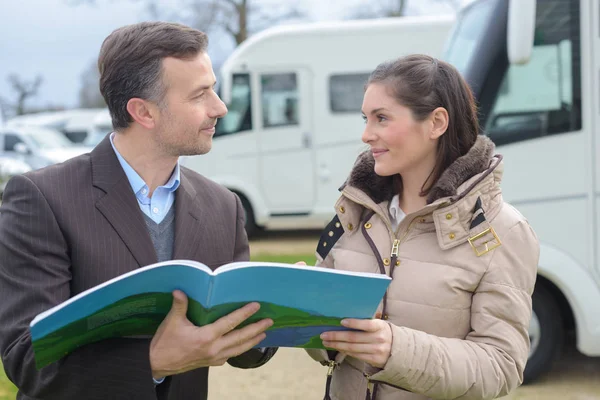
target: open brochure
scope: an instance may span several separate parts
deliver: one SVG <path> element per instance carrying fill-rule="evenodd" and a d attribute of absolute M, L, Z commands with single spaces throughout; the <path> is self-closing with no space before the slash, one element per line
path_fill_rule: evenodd
<path fill-rule="evenodd" d="M 381 274 L 360 273 L 300 265 L 263 262 L 238 262 L 225 265 L 213 271 L 201 263 L 185 260 L 175 260 L 150 265 L 115 278 L 79 294 L 35 317 L 30 325 L 31 334 L 37 367 L 40 368 L 58 360 L 83 345 L 114 337 L 152 337 L 171 307 L 173 290 L 182 290 L 189 298 L 187 318 L 199 327 L 208 324 L 250 302 L 260 302 L 261 309 L 241 326 L 269 317 L 275 322 L 266 333 L 266 338 L 255 347 L 281 347 L 324 348 L 319 336 L 322 332 L 330 330 L 346 330 L 339 324 L 342 318 L 372 318 L 390 282 L 390 278 Z"/>

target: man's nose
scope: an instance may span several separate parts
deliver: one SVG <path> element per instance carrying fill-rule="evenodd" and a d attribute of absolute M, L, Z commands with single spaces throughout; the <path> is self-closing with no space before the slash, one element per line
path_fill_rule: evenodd
<path fill-rule="evenodd" d="M 227 113 L 228 111 L 227 107 L 223 101 L 215 94 L 215 101 L 209 115 L 212 118 L 220 118 L 224 117 Z"/>

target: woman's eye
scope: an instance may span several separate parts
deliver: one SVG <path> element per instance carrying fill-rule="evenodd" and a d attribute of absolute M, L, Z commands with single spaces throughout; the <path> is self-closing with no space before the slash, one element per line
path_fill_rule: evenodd
<path fill-rule="evenodd" d="M 381 115 L 378 115 L 377 118 L 379 122 L 383 122 L 383 121 L 387 120 L 385 116 Z"/>
<path fill-rule="evenodd" d="M 367 123 L 367 117 L 364 115 L 362 115 L 362 119 L 364 123 Z"/>

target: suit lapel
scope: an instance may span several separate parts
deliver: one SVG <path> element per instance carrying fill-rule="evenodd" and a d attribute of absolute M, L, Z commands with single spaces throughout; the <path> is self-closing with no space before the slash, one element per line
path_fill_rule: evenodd
<path fill-rule="evenodd" d="M 157 262 L 157 256 L 146 225 L 144 218 L 126 175 L 123 170 L 114 152 L 107 136 L 91 153 L 93 185 L 103 190 L 105 194 L 96 202 L 96 207 L 104 216 L 112 226 L 138 263 L 142 267 Z"/>
<path fill-rule="evenodd" d="M 182 167 L 180 187 L 177 189 L 175 203 L 175 239 L 173 257 L 175 259 L 187 259 L 199 261 L 202 250 L 200 244 L 206 242 L 203 239 L 208 232 L 207 227 L 200 222 L 203 220 L 204 209 L 199 206 L 202 202 L 202 192 L 198 194 L 186 175 L 186 171 Z"/>

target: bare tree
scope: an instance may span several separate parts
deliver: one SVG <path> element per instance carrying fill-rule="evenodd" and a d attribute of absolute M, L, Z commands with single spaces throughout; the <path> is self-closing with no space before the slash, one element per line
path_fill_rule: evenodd
<path fill-rule="evenodd" d="M 29 81 L 24 80 L 16 74 L 10 74 L 7 79 L 13 91 L 16 92 L 16 99 L 12 107 L 16 115 L 20 115 L 25 114 L 25 103 L 31 98 L 36 96 L 43 81 L 42 76 L 38 74 L 33 80 Z"/>
<path fill-rule="evenodd" d="M 363 4 L 351 10 L 349 17 L 351 19 L 369 19 L 387 17 L 401 17 L 407 15 L 409 0 L 372 0 L 367 4 Z M 445 4 L 455 11 L 461 8 L 461 0 L 429 0 L 430 3 Z"/>
<path fill-rule="evenodd" d="M 223 31 L 229 35 L 234 41 L 237 46 L 244 41 L 253 33 L 279 22 L 305 18 L 305 13 L 293 5 L 282 5 L 274 2 L 270 4 L 259 3 L 255 0 L 179 0 L 168 3 L 158 0 L 131 0 L 146 3 L 148 13 L 154 19 L 161 19 L 181 22 L 205 32 Z M 69 4 L 73 5 L 86 4 L 95 4 L 101 0 L 64 0 Z"/>
<path fill-rule="evenodd" d="M 95 61 L 89 64 L 84 70 L 81 75 L 81 82 L 79 92 L 79 106 L 82 108 L 103 108 L 107 106 L 99 90 L 99 81 L 100 75 Z"/>

